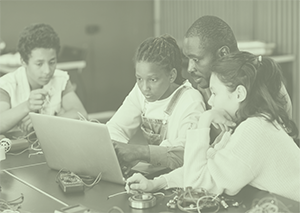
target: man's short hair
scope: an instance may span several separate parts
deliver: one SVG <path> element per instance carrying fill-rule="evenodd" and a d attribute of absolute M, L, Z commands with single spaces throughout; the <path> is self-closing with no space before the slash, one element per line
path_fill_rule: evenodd
<path fill-rule="evenodd" d="M 58 55 L 60 48 L 60 40 L 57 34 L 51 26 L 46 24 L 40 23 L 36 24 L 33 24 L 26 27 L 21 34 L 18 44 L 18 50 L 21 56 L 21 57 L 25 63 L 28 63 L 29 57 L 30 59 L 31 52 L 33 49 L 38 48 L 55 49 L 57 54 Z"/>
<path fill-rule="evenodd" d="M 217 51 L 217 50 L 223 46 L 228 46 L 230 50 L 230 52 L 234 52 L 238 51 L 237 42 L 233 32 L 229 25 L 221 19 L 215 16 L 211 16 L 207 15 L 208 16 L 203 16 L 196 20 L 188 30 L 185 35 L 185 37 L 189 38 L 190 37 L 199 37 L 202 43 L 201 44 L 201 48 L 203 48 L 208 51 L 213 52 Z"/>

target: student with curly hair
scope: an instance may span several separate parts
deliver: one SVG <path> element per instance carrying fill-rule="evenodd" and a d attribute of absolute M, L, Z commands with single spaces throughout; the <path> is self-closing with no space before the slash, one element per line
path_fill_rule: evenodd
<path fill-rule="evenodd" d="M 19 128 L 24 131 L 29 131 L 32 127 L 31 121 L 28 116 L 29 112 L 34 112 L 52 115 L 56 115 L 65 117 L 74 118 L 78 118 L 77 111 L 83 115 L 87 114 L 80 100 L 74 91 L 70 81 L 67 72 L 56 69 L 57 62 L 57 58 L 60 48 L 60 40 L 57 34 L 52 27 L 46 24 L 33 24 L 26 27 L 21 34 L 18 44 L 18 50 L 20 54 L 22 66 L 13 72 L 7 74 L 0 78 L 0 115 L 1 119 L 0 128 L 0 134 Z"/>

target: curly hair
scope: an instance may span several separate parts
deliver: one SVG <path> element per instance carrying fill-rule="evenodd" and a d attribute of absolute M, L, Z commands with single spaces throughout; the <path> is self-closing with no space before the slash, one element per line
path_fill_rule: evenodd
<path fill-rule="evenodd" d="M 177 76 L 174 83 L 182 84 L 184 80 L 181 75 L 182 65 L 182 54 L 180 49 L 177 44 L 176 40 L 172 37 L 168 35 L 164 35 L 154 38 L 152 37 L 147 39 L 141 43 L 137 50 L 135 57 L 135 62 L 143 61 L 148 62 L 155 63 L 163 67 L 170 72 L 174 67 L 177 71 Z"/>
<path fill-rule="evenodd" d="M 40 23 L 36 24 L 33 24 L 28 26 L 22 31 L 18 44 L 18 50 L 21 56 L 21 57 L 25 63 L 28 63 L 31 53 L 33 49 L 38 48 L 55 49 L 57 55 L 58 55 L 60 48 L 60 40 L 57 34 L 51 26 L 46 24 Z"/>
<path fill-rule="evenodd" d="M 193 37 L 199 37 L 201 41 L 201 47 L 208 51 L 212 52 L 216 51 L 223 46 L 229 46 L 230 52 L 234 52 L 238 51 L 237 41 L 232 30 L 228 24 L 221 19 L 215 16 L 206 15 L 201 17 L 194 22 L 187 31 L 185 35 L 186 38 Z"/>

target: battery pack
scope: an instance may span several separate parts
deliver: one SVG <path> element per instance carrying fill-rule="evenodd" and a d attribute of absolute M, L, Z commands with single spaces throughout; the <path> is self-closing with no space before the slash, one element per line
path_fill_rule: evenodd
<path fill-rule="evenodd" d="M 71 172 L 66 172 L 68 173 L 60 173 L 58 179 L 58 183 L 60 187 L 63 191 L 63 192 L 67 193 L 78 192 L 84 191 L 84 185 L 82 181 L 78 176 Z"/>

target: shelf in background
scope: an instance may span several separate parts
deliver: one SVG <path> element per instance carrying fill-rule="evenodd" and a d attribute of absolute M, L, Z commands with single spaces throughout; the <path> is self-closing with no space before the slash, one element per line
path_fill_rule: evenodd
<path fill-rule="evenodd" d="M 63 70 L 66 71 L 77 70 L 78 72 L 82 72 L 82 71 L 86 66 L 86 61 L 82 61 L 84 60 L 80 61 L 76 61 L 64 62 L 57 63 L 57 69 Z M 5 74 L 13 71 L 17 69 L 20 65 L 13 65 L 15 66 L 0 64 L 0 73 Z"/>

